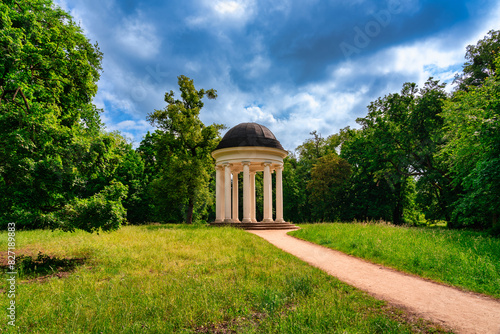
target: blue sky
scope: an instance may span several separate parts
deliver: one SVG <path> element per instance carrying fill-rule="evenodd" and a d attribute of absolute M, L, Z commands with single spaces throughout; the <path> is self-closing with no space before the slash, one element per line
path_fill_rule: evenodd
<path fill-rule="evenodd" d="M 105 110 L 102 117 L 109 131 L 118 130 L 138 145 L 147 131 L 154 130 L 146 120 L 147 114 L 165 107 L 164 94 L 172 89 L 178 95 L 177 76 L 185 75 L 193 79 L 197 88 L 218 90 L 218 100 L 207 100 L 200 116 L 204 124 L 223 123 L 229 128 L 243 122 L 257 122 L 268 127 L 287 150 L 293 150 L 311 136 L 309 132 L 317 130 L 324 138 L 347 126 L 357 127 L 356 118 L 365 116 L 369 102 L 390 93 L 399 92 L 404 82 L 415 82 L 421 86 L 430 76 L 451 84 L 454 74 L 461 70 L 467 45 L 474 44 L 491 29 L 500 29 L 500 2 L 485 0 L 461 1 L 429 1 L 407 0 L 374 1 L 366 0 L 295 1 L 291 0 L 210 0 L 156 1 L 116 0 L 55 0 L 56 4 L 70 12 L 92 42 L 97 42 L 104 54 L 103 67 L 95 104 Z"/>

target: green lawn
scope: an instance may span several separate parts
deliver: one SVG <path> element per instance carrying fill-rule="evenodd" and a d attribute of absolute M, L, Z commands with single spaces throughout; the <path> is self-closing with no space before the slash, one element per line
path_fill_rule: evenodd
<path fill-rule="evenodd" d="M 82 258 L 70 274 L 35 279 L 26 269 L 26 276 L 17 285 L 17 333 L 251 333 L 392 333 L 433 332 L 437 331 L 421 320 L 408 318 L 403 312 L 378 301 L 282 251 L 256 236 L 241 230 L 226 228 L 191 227 L 168 225 L 126 226 L 115 232 L 96 235 L 83 232 L 70 233 L 43 231 L 23 231 L 16 234 L 17 251 L 28 250 L 62 258 Z M 0 247 L 6 249 L 7 232 L 1 232 Z M 1 298 L 0 309 L 6 313 L 8 298 Z M 1 322 L 0 332 L 10 332 L 5 320 Z M 6 281 L 2 280 L 3 295 L 7 289 Z"/>
<path fill-rule="evenodd" d="M 481 293 L 500 298 L 500 239 L 491 237 L 478 232 L 451 230 L 440 228 L 414 228 L 398 227 L 384 224 L 335 223 L 331 224 L 311 224 L 301 225 L 302 229 L 291 233 L 291 235 L 309 241 L 406 272 L 414 274 L 468 290 Z"/>

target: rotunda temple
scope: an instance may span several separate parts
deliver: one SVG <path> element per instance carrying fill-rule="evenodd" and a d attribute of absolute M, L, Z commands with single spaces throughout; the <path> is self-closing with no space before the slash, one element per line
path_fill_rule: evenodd
<path fill-rule="evenodd" d="M 283 185 L 282 180 L 283 160 L 288 154 L 274 135 L 267 127 L 256 123 L 241 123 L 230 129 L 224 136 L 212 154 L 216 162 L 216 220 L 210 225 L 226 225 L 235 226 L 247 229 L 292 229 L 297 227 L 285 221 L 283 215 Z M 263 220 L 258 223 L 256 219 L 256 199 L 255 174 L 263 172 Z M 239 173 L 243 173 L 243 217 L 239 218 L 239 204 L 238 179 Z M 272 175 L 275 171 L 275 188 L 276 200 L 275 216 L 273 219 L 273 188 Z"/>

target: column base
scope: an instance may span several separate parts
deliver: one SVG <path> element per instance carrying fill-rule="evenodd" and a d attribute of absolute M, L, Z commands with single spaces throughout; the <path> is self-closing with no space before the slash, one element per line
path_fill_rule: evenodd
<path fill-rule="evenodd" d="M 263 219 L 262 223 L 273 223 L 274 222 L 273 219 L 267 218 L 265 219 Z"/>
<path fill-rule="evenodd" d="M 279 223 L 275 222 L 271 223 L 260 222 L 256 223 L 242 223 L 237 226 L 246 230 L 289 230 L 298 229 L 300 228 L 288 222 Z"/>
<path fill-rule="evenodd" d="M 254 218 L 252 218 L 251 221 L 253 223 L 257 223 L 258 221 Z"/>
<path fill-rule="evenodd" d="M 223 223 L 223 220 L 219 219 L 217 219 L 213 222 L 216 223 Z"/>
<path fill-rule="evenodd" d="M 241 223 L 239 219 L 233 219 L 232 222 L 235 223 Z"/>
<path fill-rule="evenodd" d="M 240 221 L 236 222 L 232 220 L 226 220 L 222 221 L 214 221 L 208 224 L 211 226 L 216 227 L 232 227 L 241 228 L 242 224 Z"/>
<path fill-rule="evenodd" d="M 233 222 L 233 220 L 229 218 L 225 218 L 227 219 L 224 219 L 223 223 L 228 224 L 234 223 Z"/>
<path fill-rule="evenodd" d="M 273 222 L 278 223 L 285 223 L 285 220 L 283 219 L 277 219 Z"/>
<path fill-rule="evenodd" d="M 244 218 L 242 221 L 243 224 L 252 223 L 252 220 L 249 218 Z"/>

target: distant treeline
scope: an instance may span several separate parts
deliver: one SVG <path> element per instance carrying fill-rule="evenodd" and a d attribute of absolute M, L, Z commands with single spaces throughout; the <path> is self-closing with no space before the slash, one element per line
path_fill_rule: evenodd
<path fill-rule="evenodd" d="M 175 99 L 172 91 L 165 94 L 166 108 L 150 112 L 148 119 L 159 130 L 147 134 L 136 150 L 118 133 L 106 132 L 100 117 L 101 111 L 93 103 L 101 70 L 102 54 L 97 45 L 92 45 L 69 15 L 46 0 L 21 0 L 0 3 L 0 41 L 2 48 L 0 59 L 0 226 L 15 221 L 17 228 L 50 228 L 70 231 L 79 228 L 90 232 L 112 230 L 125 223 L 210 221 L 215 218 L 215 173 L 211 153 L 220 139 L 221 124 L 206 126 L 199 119 L 204 97 L 217 98 L 216 90 L 196 90 L 191 79 L 179 75 L 180 99 Z M 500 131 L 498 127 L 500 108 L 500 31 L 490 31 L 486 37 L 467 49 L 463 72 L 455 77 L 456 89 L 452 94 L 445 93 L 443 84 L 430 78 L 421 89 L 412 83 L 405 83 L 400 93 L 390 94 L 371 103 L 366 117 L 358 119 L 361 129 L 346 128 L 325 139 L 316 132 L 285 159 L 284 180 L 284 210 L 286 219 L 295 222 L 373 220 L 380 219 L 398 224 L 418 225 L 443 220 L 451 227 L 469 227 L 499 232 L 500 174 Z M 257 213 L 261 211 L 261 178 L 257 175 Z"/>

